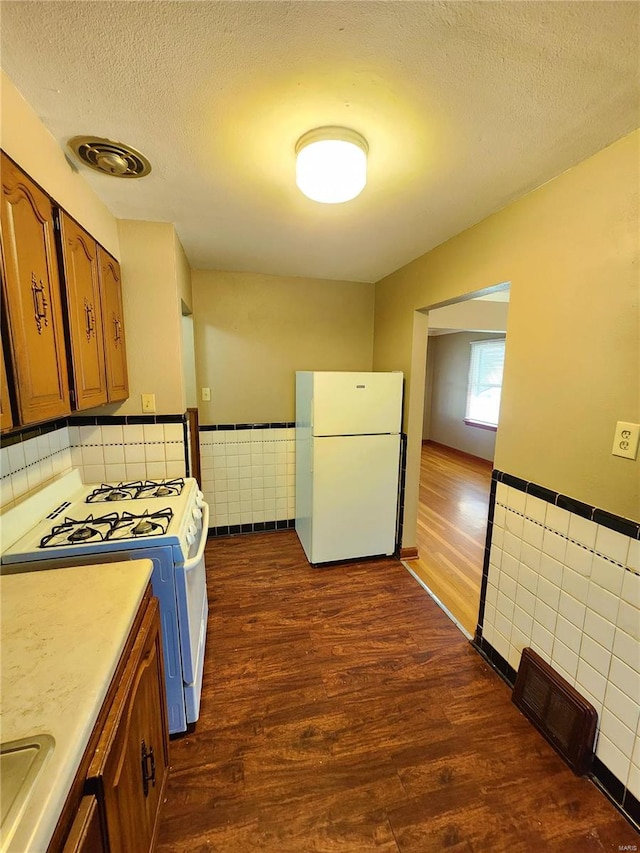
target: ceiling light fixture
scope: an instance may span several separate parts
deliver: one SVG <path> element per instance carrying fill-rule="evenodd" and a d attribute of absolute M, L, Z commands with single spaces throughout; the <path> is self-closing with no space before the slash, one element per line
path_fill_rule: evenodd
<path fill-rule="evenodd" d="M 366 185 L 368 143 L 361 134 L 346 128 L 329 126 L 314 129 L 304 134 L 296 143 L 296 184 L 305 196 L 315 201 L 328 204 L 334 204 L 348 201 L 359 195 Z"/>

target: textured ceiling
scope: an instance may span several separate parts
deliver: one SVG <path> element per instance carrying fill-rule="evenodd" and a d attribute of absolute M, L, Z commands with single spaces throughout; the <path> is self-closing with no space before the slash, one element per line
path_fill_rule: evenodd
<path fill-rule="evenodd" d="M 2 66 L 63 147 L 72 135 L 90 133 L 125 142 L 141 150 L 153 163 L 152 175 L 136 181 L 121 181 L 80 169 L 117 218 L 173 221 L 193 267 L 339 279 L 375 281 L 636 128 L 639 122 L 638 63 L 640 4 L 633 2 L 342 2 L 268 2 L 68 2 L 1 2 Z M 324 206 L 305 199 L 294 185 L 294 145 L 301 133 L 324 124 L 346 125 L 362 133 L 369 141 L 369 183 L 360 197 L 344 205 Z"/>

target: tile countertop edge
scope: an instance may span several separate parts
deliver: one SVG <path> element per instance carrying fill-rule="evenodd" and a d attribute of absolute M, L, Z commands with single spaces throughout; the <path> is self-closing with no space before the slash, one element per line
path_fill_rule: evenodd
<path fill-rule="evenodd" d="M 39 773 L 14 834 L 0 841 L 0 850 L 38 853 L 47 849 L 127 640 L 152 573 L 150 559 L 65 568 L 0 576 L 2 666 L 0 700 L 3 742 L 47 732 L 55 738 L 55 746 Z"/>

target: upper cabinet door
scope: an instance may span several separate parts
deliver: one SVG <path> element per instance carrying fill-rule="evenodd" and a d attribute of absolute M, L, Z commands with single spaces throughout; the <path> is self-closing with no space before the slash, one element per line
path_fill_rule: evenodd
<path fill-rule="evenodd" d="M 20 423 L 28 424 L 65 415 L 70 412 L 67 364 L 62 319 L 61 297 L 56 258 L 51 202 L 47 196 L 2 153 L 2 198 L 1 219 L 6 317 L 10 339 Z"/>
<path fill-rule="evenodd" d="M 75 408 L 79 410 L 107 403 L 105 357 L 98 263 L 98 248 L 95 240 L 91 237 L 64 212 L 60 211 L 60 232 L 64 273 L 63 284 L 66 294 L 72 356 L 72 371 L 75 396 Z"/>
<path fill-rule="evenodd" d="M 117 261 L 106 252 L 102 247 L 98 247 L 98 252 L 100 275 L 107 375 L 107 389 L 109 402 L 124 400 L 129 396 L 126 352 L 123 315 L 120 267 Z"/>

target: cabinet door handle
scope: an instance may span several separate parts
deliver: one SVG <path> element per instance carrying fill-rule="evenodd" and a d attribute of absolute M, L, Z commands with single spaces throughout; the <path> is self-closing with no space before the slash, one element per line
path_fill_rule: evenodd
<path fill-rule="evenodd" d="M 38 282 L 34 272 L 31 273 L 31 285 L 34 307 L 34 316 L 37 328 L 38 334 L 41 334 L 43 326 L 48 326 L 48 313 L 47 315 L 48 304 L 45 293 L 45 286 L 42 281 Z"/>
<path fill-rule="evenodd" d="M 145 797 L 149 794 L 149 781 L 155 788 L 156 779 L 156 775 L 154 751 L 152 746 L 147 748 L 144 739 L 141 744 L 141 760 L 142 776 L 143 790 Z"/>
<path fill-rule="evenodd" d="M 116 349 L 121 340 L 121 319 L 114 314 L 113 316 L 114 332 L 114 341 Z"/>
<path fill-rule="evenodd" d="M 93 305 L 85 297 L 84 302 L 86 329 L 87 342 L 90 341 L 92 334 L 95 335 L 95 315 Z"/>

